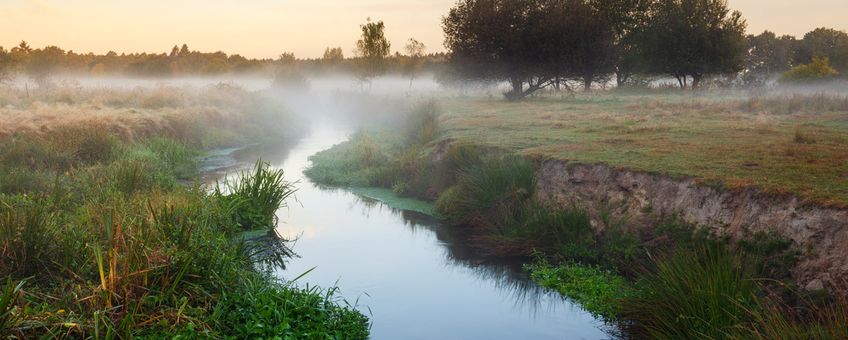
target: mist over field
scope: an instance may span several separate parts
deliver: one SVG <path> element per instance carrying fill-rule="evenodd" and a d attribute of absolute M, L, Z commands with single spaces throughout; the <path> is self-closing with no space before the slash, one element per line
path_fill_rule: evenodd
<path fill-rule="evenodd" d="M 763 18 L 791 11 L 848 7 L 822 0 L 753 5 L 743 0 L 467 0 L 444 2 L 382 0 L 341 4 L 325 11 L 304 3 L 149 3 L 14 1 L 0 5 L 15 17 L 0 26 L 0 47 L 0 338 L 93 339 L 173 338 L 396 339 L 848 339 L 848 42 L 843 23 L 825 14 L 800 16 L 791 24 Z M 152 40 L 164 45 L 146 51 Z M 74 22 L 83 12 L 91 21 Z M 162 16 L 139 15 L 158 9 Z"/>

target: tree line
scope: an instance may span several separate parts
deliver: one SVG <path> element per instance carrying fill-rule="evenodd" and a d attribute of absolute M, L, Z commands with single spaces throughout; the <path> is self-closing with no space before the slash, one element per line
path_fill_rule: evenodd
<path fill-rule="evenodd" d="M 341 47 L 327 47 L 322 58 L 302 59 L 291 53 L 283 52 L 276 58 L 247 58 L 238 54 L 229 55 L 223 52 L 202 52 L 190 49 L 186 44 L 176 45 L 167 53 L 118 53 L 111 51 L 105 54 L 81 53 L 65 50 L 57 46 L 34 48 L 24 41 L 8 50 L 0 45 L 0 83 L 20 75 L 25 76 L 42 85 L 50 82 L 50 76 L 55 74 L 116 75 L 155 77 L 186 75 L 254 74 L 293 75 L 327 72 L 355 74 L 367 79 L 385 72 L 406 74 L 412 77 L 418 70 L 444 64 L 445 53 L 424 54 L 426 46 L 410 37 L 409 44 L 405 46 L 406 55 L 399 52 L 376 55 L 363 54 L 362 49 L 358 47 L 353 57 L 346 57 Z"/>
<path fill-rule="evenodd" d="M 558 87 L 567 81 L 579 81 L 587 91 L 595 84 L 614 81 L 619 87 L 644 82 L 656 76 L 667 76 L 676 79 L 681 88 L 698 88 L 706 77 L 721 75 L 748 84 L 763 83 L 770 75 L 809 65 L 808 69 L 793 70 L 798 78 L 843 74 L 848 76 L 848 34 L 834 29 L 820 28 L 808 33 L 800 40 L 787 36 L 779 37 L 767 31 L 759 35 L 745 35 L 746 23 L 740 12 L 731 10 L 725 0 L 460 0 L 450 11 L 442 22 L 452 73 L 463 79 L 506 80 L 512 89 L 504 95 L 509 99 L 519 99 L 550 86 Z"/>
<path fill-rule="evenodd" d="M 308 74 L 328 72 L 353 74 L 364 82 L 385 73 L 405 74 L 411 81 L 424 70 L 436 73 L 438 79 L 445 82 L 475 80 L 509 82 L 511 90 L 505 94 L 508 99 L 520 99 L 545 88 L 571 88 L 578 85 L 588 90 L 599 84 L 615 83 L 618 87 L 648 84 L 657 77 L 671 77 L 683 88 L 699 88 L 704 79 L 722 79 L 747 86 L 763 84 L 781 73 L 783 81 L 848 77 L 848 33 L 830 28 L 817 28 L 799 39 L 766 31 L 758 35 L 745 35 L 746 23 L 738 11 L 732 11 L 725 0 L 459 0 L 442 20 L 447 53 L 426 53 L 427 46 L 412 38 L 392 55 L 392 45 L 385 37 L 385 23 L 368 19 L 360 28 L 362 32 L 351 57 L 346 56 L 341 47 L 328 47 L 321 58 L 300 59 L 291 53 L 281 53 L 278 58 L 255 59 L 218 52 L 207 53 L 191 50 L 185 43 L 163 53 L 82 54 L 52 46 L 36 49 L 23 42 L 8 50 L 0 46 L 0 82 L 22 73 L 42 85 L 55 73 L 106 74 L 139 76 L 210 75 L 230 73 L 251 73 L 272 74 L 279 83 L 300 86 Z"/>

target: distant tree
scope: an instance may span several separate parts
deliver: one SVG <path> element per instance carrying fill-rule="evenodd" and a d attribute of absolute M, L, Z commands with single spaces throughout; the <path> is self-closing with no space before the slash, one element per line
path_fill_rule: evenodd
<path fill-rule="evenodd" d="M 758 35 L 749 35 L 747 38 L 747 55 L 743 75 L 743 79 L 746 83 L 755 85 L 764 83 L 768 77 L 785 72 L 791 68 L 793 64 L 792 60 L 797 40 L 791 36 L 783 36 L 779 37 L 774 33 L 769 31 L 765 31 Z"/>
<path fill-rule="evenodd" d="M 278 63 L 282 65 L 290 65 L 295 63 L 297 59 L 296 58 L 294 54 L 295 53 L 287 52 L 283 52 L 285 53 L 281 53 L 277 60 Z"/>
<path fill-rule="evenodd" d="M 379 75 L 385 71 L 385 64 L 384 60 L 390 53 L 390 49 L 391 45 L 384 35 L 385 26 L 382 21 L 373 22 L 368 18 L 366 24 L 360 26 L 362 32 L 361 37 L 356 43 L 356 54 L 358 58 L 357 73 L 360 78 L 364 81 L 368 81 L 375 76 Z"/>
<path fill-rule="evenodd" d="M 801 64 L 811 63 L 815 57 L 824 58 L 828 58 L 834 69 L 841 73 L 848 74 L 848 33 L 830 28 L 818 28 L 805 34 L 804 38 L 799 43 L 799 47 L 795 59 L 796 63 Z"/>
<path fill-rule="evenodd" d="M 178 56 L 181 57 L 185 57 L 190 55 L 191 53 L 187 44 L 183 44 L 179 51 Z"/>
<path fill-rule="evenodd" d="M 676 78 L 682 88 L 687 87 L 687 76 L 692 78 L 692 88 L 698 88 L 704 75 L 734 73 L 742 70 L 746 47 L 745 33 L 746 23 L 738 11 L 730 11 L 725 0 L 654 0 L 649 9 L 646 25 L 638 34 L 637 45 L 639 49 L 640 62 L 650 72 L 670 75 Z"/>
<path fill-rule="evenodd" d="M 646 25 L 647 19 L 646 14 L 653 0 L 590 0 L 589 3 L 602 18 L 606 19 L 614 34 L 613 40 L 615 77 L 617 86 L 622 86 L 629 81 L 633 74 L 639 71 L 639 62 L 637 50 L 637 33 Z"/>
<path fill-rule="evenodd" d="M 32 50 L 28 53 L 28 57 L 25 68 L 27 75 L 35 81 L 40 86 L 44 86 L 49 85 L 49 77 L 57 68 L 61 64 L 63 56 L 65 56 L 65 51 L 56 46 L 48 46 L 44 48 Z"/>
<path fill-rule="evenodd" d="M 16 65 L 14 56 L 11 52 L 6 50 L 0 45 L 0 83 L 4 83 L 10 80 L 14 73 L 14 69 Z"/>
<path fill-rule="evenodd" d="M 405 48 L 407 55 L 407 59 L 404 68 L 404 72 L 410 79 L 409 87 L 411 88 L 416 74 L 421 65 L 422 60 L 426 47 L 424 44 L 413 38 L 410 38 Z"/>
<path fill-rule="evenodd" d="M 180 49 L 179 48 L 177 45 L 174 45 L 169 55 L 169 57 L 174 58 L 178 56 L 179 54 Z"/>
<path fill-rule="evenodd" d="M 331 48 L 329 47 L 324 50 L 322 61 L 326 64 L 331 65 L 336 65 L 340 63 L 344 60 L 344 56 L 343 51 L 341 47 Z"/>

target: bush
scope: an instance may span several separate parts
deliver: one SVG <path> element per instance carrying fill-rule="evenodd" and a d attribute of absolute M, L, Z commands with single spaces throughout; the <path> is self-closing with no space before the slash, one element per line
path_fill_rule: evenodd
<path fill-rule="evenodd" d="M 784 73 L 780 79 L 781 82 L 805 82 L 825 80 L 831 79 L 837 76 L 838 72 L 830 65 L 830 59 L 826 58 L 815 58 L 808 64 L 796 66 Z"/>

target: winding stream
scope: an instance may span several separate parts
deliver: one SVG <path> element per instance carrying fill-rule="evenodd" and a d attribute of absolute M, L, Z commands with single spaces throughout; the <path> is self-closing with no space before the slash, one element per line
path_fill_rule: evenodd
<path fill-rule="evenodd" d="M 288 181 L 298 181 L 297 202 L 289 202 L 289 207 L 279 210 L 280 223 L 278 230 L 282 236 L 297 240 L 292 249 L 301 257 L 292 259 L 285 270 L 277 270 L 276 274 L 285 279 L 292 279 L 313 268 L 311 272 L 297 281 L 299 285 L 337 286 L 345 299 L 368 315 L 372 322 L 371 339 L 595 339 L 608 338 L 604 324 L 577 306 L 555 294 L 545 291 L 529 281 L 518 263 L 481 256 L 465 246 L 456 230 L 441 227 L 435 219 L 424 214 L 394 209 L 380 202 L 360 196 L 345 190 L 320 188 L 304 177 L 302 171 L 308 164 L 308 156 L 345 140 L 350 131 L 319 123 L 305 137 L 290 147 L 264 148 L 243 158 L 248 162 L 259 157 L 284 170 Z"/>

